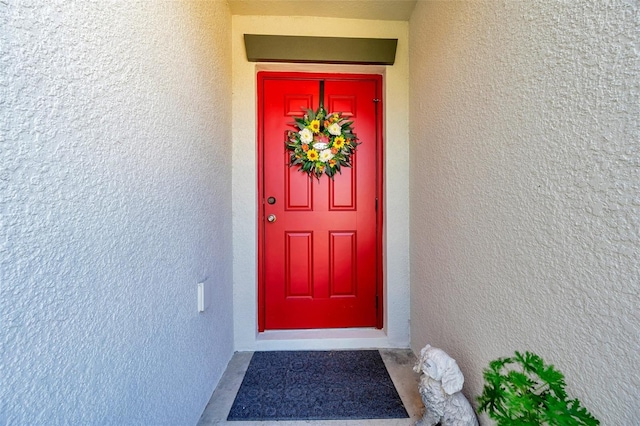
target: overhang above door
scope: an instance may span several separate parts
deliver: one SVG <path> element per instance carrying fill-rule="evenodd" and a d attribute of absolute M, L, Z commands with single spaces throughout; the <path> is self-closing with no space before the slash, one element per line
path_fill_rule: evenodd
<path fill-rule="evenodd" d="M 247 58 L 250 62 L 318 63 L 341 64 L 394 65 L 397 45 L 397 39 L 359 38 L 298 36 L 263 35 L 245 34 L 244 38 Z M 314 50 L 312 46 L 323 46 Z"/>

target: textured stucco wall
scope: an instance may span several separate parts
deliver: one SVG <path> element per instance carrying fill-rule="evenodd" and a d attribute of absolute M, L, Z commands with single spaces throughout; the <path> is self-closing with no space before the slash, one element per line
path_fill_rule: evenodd
<path fill-rule="evenodd" d="M 468 396 L 481 393 L 481 372 L 491 359 L 521 350 L 533 350 L 566 374 L 569 393 L 578 398 L 607 425 L 640 425 L 640 95 L 640 7 L 637 1 L 584 2 L 517 2 L 513 1 L 419 2 L 410 20 L 411 272 L 411 336 L 414 351 L 427 343 L 441 347 L 457 359 L 465 375 Z"/>
<path fill-rule="evenodd" d="M 225 2 L 191 2 L 113 1 L 101 2 L 43 1 L 0 2 L 0 308 L 1 319 L 0 424 L 195 424 L 232 354 L 231 166 L 227 159 L 231 151 L 231 63 L 230 48 L 231 18 Z M 205 279 L 208 310 L 197 313 L 196 285 Z"/>
<path fill-rule="evenodd" d="M 233 16 L 233 65 L 234 173 L 233 177 L 234 233 L 234 297 L 235 341 L 237 350 L 255 350 L 257 339 L 257 238 L 256 209 L 257 190 L 256 123 L 256 72 L 262 69 L 313 72 L 364 73 L 384 74 L 384 90 L 385 198 L 384 253 L 385 285 L 385 330 L 378 337 L 370 338 L 371 333 L 362 332 L 360 340 L 352 334 L 333 340 L 334 334 L 329 332 L 318 339 L 303 336 L 304 343 L 296 342 L 296 347 L 318 348 L 374 346 L 408 347 L 409 341 L 409 216 L 408 157 L 408 22 L 395 21 L 377 21 L 303 17 L 257 16 Z M 247 62 L 243 38 L 243 33 L 321 36 L 397 38 L 398 42 L 395 65 L 385 67 L 374 67 L 347 65 L 290 64 L 257 64 Z"/>

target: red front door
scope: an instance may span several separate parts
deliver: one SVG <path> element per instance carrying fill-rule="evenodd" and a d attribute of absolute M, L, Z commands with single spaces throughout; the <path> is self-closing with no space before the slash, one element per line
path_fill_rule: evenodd
<path fill-rule="evenodd" d="M 331 75 L 268 73 L 258 74 L 259 128 L 259 273 L 259 329 L 282 329 L 360 327 L 382 327 L 380 239 L 381 231 L 381 155 L 381 77 L 372 75 Z M 289 167 L 289 154 L 285 147 L 285 131 L 294 129 L 289 125 L 307 109 L 317 110 L 322 98 L 325 109 L 330 113 L 339 112 L 353 120 L 353 129 L 361 144 L 352 158 L 353 168 L 345 168 L 332 180 L 324 174 L 319 181 L 293 167 Z"/>

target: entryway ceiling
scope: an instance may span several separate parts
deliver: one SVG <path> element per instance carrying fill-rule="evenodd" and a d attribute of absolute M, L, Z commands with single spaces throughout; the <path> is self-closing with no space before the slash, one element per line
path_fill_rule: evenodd
<path fill-rule="evenodd" d="M 232 15 L 262 15 L 285 16 L 308 16 L 379 20 L 408 21 L 413 10 L 417 0 L 325 0 L 321 1 L 313 0 L 228 0 Z"/>

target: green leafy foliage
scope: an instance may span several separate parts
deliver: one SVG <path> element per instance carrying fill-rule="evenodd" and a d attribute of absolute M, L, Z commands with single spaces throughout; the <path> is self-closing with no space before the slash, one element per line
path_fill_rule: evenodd
<path fill-rule="evenodd" d="M 565 390 L 566 385 L 563 374 L 552 365 L 546 365 L 539 355 L 528 352 L 522 354 L 516 351 L 514 357 L 506 357 L 491 361 L 488 368 L 483 373 L 485 384 L 483 392 L 478 398 L 480 412 L 485 412 L 500 426 L 530 425 L 569 426 L 593 426 L 601 424 L 580 403 L 577 399 L 569 399 Z"/>

